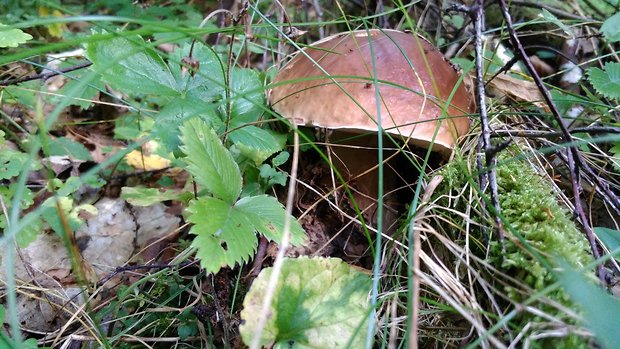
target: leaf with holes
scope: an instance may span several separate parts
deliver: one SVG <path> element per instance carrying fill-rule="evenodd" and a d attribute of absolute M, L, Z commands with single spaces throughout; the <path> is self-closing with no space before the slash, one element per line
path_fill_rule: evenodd
<path fill-rule="evenodd" d="M 608 98 L 620 99 L 620 63 L 609 62 L 604 65 L 604 70 L 594 67 L 589 70 L 589 79 L 594 89 L 602 95 Z"/>
<path fill-rule="evenodd" d="M 282 239 L 286 212 L 280 203 L 274 198 L 265 195 L 243 198 L 233 205 L 219 199 L 211 197 L 203 197 L 192 201 L 187 210 L 189 212 L 188 221 L 194 225 L 190 232 L 196 235 L 192 244 L 197 250 L 197 256 L 201 261 L 201 265 L 209 272 L 217 273 L 222 267 L 233 266 L 238 263 L 248 261 L 255 250 L 258 242 L 256 232 L 262 233 L 267 239 L 280 243 Z M 294 217 L 290 216 L 291 224 L 291 241 L 293 245 L 300 245 L 304 240 L 304 231 Z"/>
<path fill-rule="evenodd" d="M 182 151 L 187 155 L 185 159 L 188 171 L 194 176 L 196 182 L 205 188 L 216 197 L 230 204 L 234 203 L 241 192 L 242 180 L 239 167 L 228 150 L 224 146 L 216 134 L 204 121 L 195 118 L 186 122 L 181 128 Z"/>
<path fill-rule="evenodd" d="M 254 228 L 243 211 L 237 207 L 219 199 L 211 197 L 203 197 L 192 201 L 187 209 L 189 213 L 188 221 L 194 225 L 190 232 L 196 235 L 191 246 L 197 249 L 196 256 L 201 260 L 201 266 L 209 272 L 216 273 L 223 267 L 232 266 L 243 261 L 247 261 L 255 251 L 258 242 Z"/>

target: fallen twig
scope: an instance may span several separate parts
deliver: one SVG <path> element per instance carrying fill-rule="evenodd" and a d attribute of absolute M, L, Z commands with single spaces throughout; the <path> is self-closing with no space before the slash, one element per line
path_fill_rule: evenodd
<path fill-rule="evenodd" d="M 502 244 L 502 250 L 504 247 L 504 230 L 500 215 L 501 208 L 500 207 L 496 173 L 497 157 L 498 151 L 491 143 L 491 131 L 488 119 L 485 100 L 486 96 L 483 64 L 484 60 L 482 47 L 483 43 L 484 11 L 484 0 L 477 0 L 474 8 L 472 8 L 470 14 L 474 23 L 475 30 L 476 80 L 476 93 L 482 129 L 482 145 L 485 155 L 485 163 L 486 171 L 481 172 L 481 192 L 486 189 L 484 184 L 487 182 L 491 193 L 491 203 L 495 209 L 494 220 L 498 234 L 498 238 Z"/>
<path fill-rule="evenodd" d="M 52 71 L 48 71 L 44 73 L 41 73 L 20 78 L 7 79 L 0 81 L 0 86 L 7 86 L 29 81 L 41 79 L 46 80 L 52 77 L 69 72 L 85 68 L 91 66 L 92 62 L 88 61 L 86 62 L 69 67 Z"/>

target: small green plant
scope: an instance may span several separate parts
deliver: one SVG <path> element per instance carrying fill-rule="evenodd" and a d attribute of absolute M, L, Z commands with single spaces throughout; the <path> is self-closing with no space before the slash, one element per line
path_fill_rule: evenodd
<path fill-rule="evenodd" d="M 190 232 L 196 235 L 192 244 L 201 260 L 201 265 L 209 272 L 216 273 L 223 267 L 249 260 L 257 245 L 256 231 L 272 241 L 281 242 L 285 220 L 290 219 L 291 244 L 298 245 L 304 241 L 303 229 L 293 217 L 287 217 L 284 208 L 275 198 L 262 193 L 274 184 L 285 184 L 284 175 L 263 162 L 283 149 L 285 136 L 261 127 L 257 123 L 266 109 L 263 85 L 255 71 L 226 66 L 220 56 L 211 48 L 198 42 L 185 42 L 165 60 L 153 47 L 139 36 L 117 32 L 113 33 L 104 32 L 93 37 L 87 48 L 88 56 L 105 81 L 118 90 L 136 97 L 143 98 L 145 103 L 161 106 L 160 114 L 145 116 L 153 119 L 152 125 L 151 137 L 158 139 L 166 148 L 160 155 L 170 157 L 180 151 L 186 155 L 181 159 L 199 187 L 198 196 L 189 202 L 186 219 L 194 225 Z M 124 188 L 124 197 L 135 203 L 146 203 L 173 198 L 188 198 L 181 193 L 162 193 L 147 189 L 134 189 Z M 288 153 L 282 152 L 272 160 L 273 167 L 284 164 Z M 226 143 L 221 142 L 220 137 L 228 139 Z"/>
<path fill-rule="evenodd" d="M 282 238 L 286 219 L 290 221 L 292 245 L 302 244 L 304 237 L 303 229 L 293 217 L 287 217 L 283 206 L 273 197 L 265 195 L 241 196 L 243 181 L 240 170 L 232 155 L 223 145 L 213 130 L 203 121 L 195 119 L 186 122 L 181 129 L 182 149 L 186 155 L 187 170 L 191 173 L 201 189 L 206 189 L 208 195 L 202 195 L 191 201 L 188 209 L 188 221 L 194 224 L 191 231 L 196 236 L 192 244 L 197 250 L 197 255 L 201 260 L 201 265 L 209 272 L 217 273 L 223 266 L 231 266 L 242 261 L 248 261 L 257 245 L 256 231 L 270 240 L 280 242 Z"/>

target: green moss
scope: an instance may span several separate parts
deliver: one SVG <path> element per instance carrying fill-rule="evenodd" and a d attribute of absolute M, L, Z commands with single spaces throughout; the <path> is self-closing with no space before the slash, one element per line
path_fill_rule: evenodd
<path fill-rule="evenodd" d="M 504 244 L 504 252 L 500 243 L 494 237 L 490 243 L 491 247 L 488 259 L 494 266 L 537 291 L 544 289 L 555 281 L 551 272 L 534 256 L 526 250 L 512 232 L 516 232 L 534 249 L 551 263 L 551 256 L 557 256 L 569 261 L 577 267 L 583 267 L 593 260 L 585 237 L 572 220 L 568 210 L 560 204 L 547 178 L 537 173 L 527 162 L 516 160 L 509 154 L 500 158 L 497 173 L 498 186 L 501 214 L 505 218 L 507 237 Z M 465 162 L 449 164 L 441 173 L 444 177 L 443 188 L 437 192 L 448 191 L 464 186 L 470 175 Z M 576 335 L 566 337 L 545 339 L 532 344 L 532 347 L 585 348 L 590 347 L 586 339 Z M 511 322 L 518 330 L 530 322 L 547 322 L 525 312 Z M 516 303 L 526 300 L 522 293 L 509 286 L 498 286 Z M 546 296 L 554 300 L 572 308 L 569 298 L 561 289 Z M 535 306 L 561 319 L 570 322 L 567 316 L 543 304 L 536 303 Z M 474 231 L 473 238 L 482 240 L 482 233 L 478 232 L 478 237 Z M 480 249 L 480 256 L 484 258 L 484 249 Z M 453 217 L 455 221 L 461 218 Z"/>

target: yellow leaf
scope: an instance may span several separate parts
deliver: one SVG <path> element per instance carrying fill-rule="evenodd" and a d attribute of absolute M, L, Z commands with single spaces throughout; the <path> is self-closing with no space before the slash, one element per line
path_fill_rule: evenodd
<path fill-rule="evenodd" d="M 170 166 L 170 160 L 159 155 L 152 153 L 157 149 L 158 145 L 156 142 L 150 141 L 145 143 L 142 151 L 135 150 L 126 155 L 125 158 L 126 162 L 131 166 L 137 169 L 148 171 L 160 170 L 166 168 Z"/>
<path fill-rule="evenodd" d="M 55 24 L 50 24 L 46 26 L 50 35 L 56 38 L 61 38 L 63 33 L 63 32 L 67 31 L 67 26 L 63 23 L 57 23 Z M 50 9 L 41 5 L 38 9 L 38 12 L 41 17 L 47 17 L 49 16 L 62 18 L 64 14 L 58 10 L 53 10 L 50 14 Z"/>
<path fill-rule="evenodd" d="M 126 155 L 125 159 L 128 164 L 133 167 L 138 169 L 147 171 L 160 170 L 170 166 L 170 160 L 164 158 L 158 155 L 144 155 L 139 151 L 135 150 Z"/>

